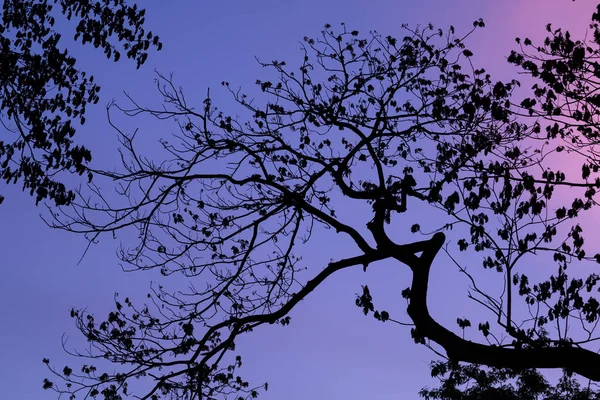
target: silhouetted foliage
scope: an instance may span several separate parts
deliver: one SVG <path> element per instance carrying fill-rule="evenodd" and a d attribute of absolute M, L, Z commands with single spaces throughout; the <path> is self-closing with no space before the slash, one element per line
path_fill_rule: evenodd
<path fill-rule="evenodd" d="M 277 74 L 275 81 L 256 81 L 268 101 L 262 104 L 223 82 L 248 118 L 236 118 L 217 109 L 208 97 L 200 110 L 192 107 L 170 77 L 158 76 L 157 83 L 164 107 L 150 108 L 132 101 L 131 109 L 118 108 L 129 116 L 146 115 L 178 123 L 177 143 L 162 141 L 166 157 L 157 162 L 141 153 L 135 135 L 120 131 L 124 157 L 122 172 L 99 171 L 95 174 L 116 182 L 123 201 L 106 196 L 92 183 L 69 211 L 53 212 L 55 226 L 96 239 L 102 233 L 135 227 L 139 240 L 119 255 L 134 270 L 158 269 L 163 275 L 182 274 L 191 280 L 190 290 L 173 292 L 158 284 L 146 301 L 116 298 L 116 309 L 102 322 L 84 311 L 72 310 L 77 326 L 91 344 L 90 353 L 77 354 L 84 358 L 110 360 L 111 366 L 86 364 L 80 372 L 51 369 L 66 385 L 44 384 L 60 393 L 79 393 L 111 399 L 131 394 L 129 384 L 135 378 L 145 378 L 153 388 L 135 395 L 145 398 L 211 399 L 232 394 L 246 398 L 256 397 L 258 391 L 236 374 L 242 360 L 234 354 L 236 338 L 263 324 L 290 324 L 290 311 L 322 283 L 344 268 L 368 268 L 380 260 L 394 260 L 412 270 L 412 282 L 397 289 L 407 301 L 413 340 L 434 350 L 446 360 L 432 364 L 432 375 L 441 379 L 440 389 L 423 389 L 421 396 L 433 399 L 526 398 L 595 398 L 596 394 L 573 379 L 574 374 L 600 382 L 599 355 L 592 348 L 600 306 L 593 293 L 600 277 L 569 265 L 600 260 L 584 243 L 584 216 L 596 205 L 593 175 L 599 172 L 590 155 L 572 152 L 570 162 L 592 164 L 584 181 L 556 168 L 556 159 L 575 134 L 547 135 L 542 120 L 532 120 L 510 102 L 518 81 L 494 82 L 485 70 L 474 66 L 464 38 L 429 27 L 410 30 L 402 40 L 373 32 L 365 37 L 342 26 L 338 32 L 327 25 L 318 39 L 304 38 L 303 59 L 296 69 L 279 60 L 262 64 Z M 457 268 L 471 286 L 467 296 L 489 313 L 488 320 L 471 320 L 457 309 L 457 327 L 444 327 L 430 315 L 427 302 L 431 266 L 435 260 Z M 307 270 L 298 254 L 318 229 L 322 235 L 343 236 L 354 245 L 347 248 L 347 256 Z M 399 322 L 394 312 L 375 309 L 375 296 L 365 284 L 355 302 L 364 314 L 383 322 Z M 563 369 L 565 374 L 558 386 L 552 386 L 536 371 L 541 368 Z M 481 268 L 465 266 L 467 253 L 481 261 Z M 523 54 L 510 56 L 529 71 Z M 414 210 L 427 210 L 428 218 L 416 217 Z M 408 240 L 410 234 L 426 236 L 421 240 Z M 545 264 L 538 274 L 531 264 Z M 581 61 L 568 65 L 580 69 Z M 484 25 L 475 21 L 474 30 Z"/>
<path fill-rule="evenodd" d="M 520 370 L 501 368 L 482 368 L 476 365 L 462 365 L 451 362 L 433 362 L 432 367 L 432 376 L 440 379 L 441 383 L 440 389 L 422 389 L 419 394 L 425 399 L 430 400 L 439 399 L 468 400 L 535 400 L 539 399 L 550 400 L 589 400 L 600 399 L 600 394 L 588 387 L 582 388 L 580 383 L 572 376 L 565 374 L 554 387 L 540 373 L 533 369 Z"/>
<path fill-rule="evenodd" d="M 36 203 L 44 199 L 51 199 L 58 205 L 70 204 L 75 194 L 58 180 L 56 174 L 61 171 L 69 171 L 81 175 L 87 172 L 85 166 L 91 159 L 91 152 L 83 146 L 74 145 L 73 138 L 77 124 L 85 123 L 85 113 L 88 105 L 97 103 L 100 88 L 91 76 L 78 69 L 75 58 L 62 46 L 61 35 L 55 28 L 55 16 L 62 14 L 67 19 L 77 22 L 74 38 L 84 44 L 88 43 L 102 50 L 108 58 L 118 62 L 122 54 L 136 61 L 138 68 L 144 63 L 150 46 L 161 47 L 158 37 L 143 29 L 145 10 L 127 4 L 127 0 L 5 0 L 3 4 L 2 20 L 0 24 L 0 118 L 3 128 L 0 144 L 0 177 L 8 183 L 19 182 L 36 197 Z"/>
<path fill-rule="evenodd" d="M 596 205 L 596 191 L 600 187 L 598 153 L 595 147 L 598 141 L 598 118 L 600 105 L 597 101 L 600 75 L 600 65 L 597 61 L 600 50 L 600 5 L 598 5 L 585 40 L 574 40 L 569 32 L 546 25 L 548 35 L 541 45 L 533 43 L 530 39 L 516 39 L 521 49 L 511 53 L 507 61 L 520 67 L 534 79 L 531 94 L 512 109 L 514 113 L 539 119 L 533 125 L 540 133 L 540 139 L 549 141 L 561 139 L 552 151 L 569 154 L 569 161 L 577 160 L 581 167 L 581 180 L 575 175 L 568 180 L 564 172 L 549 168 L 561 163 L 548 164 L 541 175 L 542 181 L 549 183 L 548 190 L 563 186 L 573 192 L 579 188 L 584 196 L 574 198 L 571 207 L 562 207 L 555 210 L 557 218 L 577 218 L 579 213 Z M 573 271 L 571 278 L 567 274 L 568 258 L 556 253 L 553 259 L 559 263 L 559 269 L 546 280 L 532 284 L 525 273 L 514 279 L 520 293 L 531 306 L 543 303 L 548 306 L 547 314 L 536 313 L 534 320 L 541 334 L 538 342 L 549 345 L 543 326 L 563 320 L 564 333 L 556 345 L 570 348 L 581 348 L 584 343 L 593 340 L 593 332 L 598 320 L 598 299 L 591 294 L 599 278 L 595 273 L 586 275 Z M 519 378 L 518 386 L 510 386 L 520 374 L 534 374 L 532 370 L 491 370 L 473 365 L 462 365 L 450 363 L 434 363 L 432 374 L 440 377 L 442 388 L 434 390 L 423 390 L 421 395 L 429 399 L 511 398 L 538 399 L 600 399 L 598 391 L 588 387 L 583 388 L 573 377 L 573 370 L 565 362 L 563 376 L 557 386 L 552 386 L 536 372 L 538 385 Z M 577 342 L 567 335 L 568 318 L 581 322 L 588 340 Z M 581 226 L 575 223 L 569 234 L 573 239 L 577 259 L 585 259 L 585 250 L 577 250 L 584 242 Z M 572 251 L 571 246 L 565 244 L 563 250 Z M 554 296 L 554 305 L 547 304 Z M 585 323 L 594 327 L 586 330 Z M 595 375 L 590 380 L 598 381 Z M 596 253 L 596 261 L 600 262 Z"/>

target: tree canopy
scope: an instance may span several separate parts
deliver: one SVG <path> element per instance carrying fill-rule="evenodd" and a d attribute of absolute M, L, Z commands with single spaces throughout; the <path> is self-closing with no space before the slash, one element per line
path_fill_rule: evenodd
<path fill-rule="evenodd" d="M 158 75 L 156 83 L 164 104 L 152 108 L 132 100 L 131 107 L 115 107 L 126 115 L 174 121 L 180 129 L 172 141 L 161 141 L 164 157 L 157 160 L 142 153 L 135 135 L 120 130 L 124 163 L 120 171 L 91 170 L 97 176 L 116 183 L 119 197 L 106 196 L 95 179 L 73 203 L 72 208 L 52 211 L 55 226 L 95 239 L 102 234 L 132 228 L 139 239 L 121 250 L 120 257 L 132 270 L 158 269 L 163 275 L 180 274 L 190 279 L 189 291 L 156 285 L 146 300 L 116 297 L 114 311 L 103 321 L 80 309 L 70 311 L 80 331 L 91 344 L 90 352 L 76 354 L 89 359 L 82 368 L 56 369 L 45 359 L 55 377 L 44 382 L 45 389 L 115 400 L 131 395 L 146 399 L 254 398 L 261 387 L 245 381 L 238 372 L 242 358 L 234 352 L 237 338 L 264 324 L 290 324 L 290 311 L 320 285 L 348 267 L 369 270 L 384 259 L 412 272 L 412 281 L 397 284 L 406 303 L 413 341 L 429 347 L 443 359 L 432 364 L 432 375 L 442 380 L 439 389 L 423 389 L 421 396 L 432 399 L 470 399 L 489 398 L 550 399 L 597 398 L 597 394 L 577 380 L 600 381 L 599 354 L 592 348 L 600 307 L 595 295 L 600 276 L 573 264 L 600 263 L 600 255 L 584 239 L 585 217 L 593 212 L 599 180 L 595 149 L 598 108 L 594 97 L 600 71 L 596 59 L 600 43 L 599 12 L 592 16 L 593 37 L 587 42 L 573 41 L 568 33 L 548 27 L 549 38 L 539 47 L 526 38 L 508 59 L 535 79 L 531 95 L 518 102 L 519 81 L 494 81 L 484 68 L 477 67 L 464 42 L 485 23 L 479 19 L 465 36 L 428 26 L 406 30 L 403 39 L 326 25 L 319 38 L 304 38 L 300 64 L 290 68 L 283 60 L 261 64 L 275 73 L 272 81 L 256 81 L 265 101 L 260 101 L 223 82 L 239 107 L 238 112 L 223 112 L 207 97 L 199 109 L 189 105 L 183 92 L 169 76 Z M 456 314 L 457 326 L 444 326 L 429 313 L 428 302 L 430 273 L 434 262 L 457 269 L 471 286 L 467 294 L 489 317 L 478 321 Z M 321 227 L 332 237 L 344 236 L 349 243 L 346 256 L 317 267 L 307 267 L 302 260 L 302 248 Z M 376 296 L 365 284 L 355 303 L 365 314 L 387 323 L 395 323 L 401 311 L 376 309 Z M 549 384 L 537 369 L 562 369 L 565 375 L 556 387 Z M 582 167 L 576 175 L 560 166 L 561 156 Z M 467 254 L 481 262 L 477 269 L 463 264 Z M 139 377 L 149 384 L 147 390 L 132 386 Z M 530 267 L 534 263 L 545 264 L 541 275 Z M 419 218 L 420 209 L 438 217 Z"/>
<path fill-rule="evenodd" d="M 118 61 L 122 54 L 136 62 L 138 68 L 145 62 L 151 45 L 159 49 L 162 45 L 158 37 L 144 29 L 144 10 L 123 0 L 5 0 L 3 4 L 2 20 L 0 24 L 0 121 L 3 125 L 0 143 L 0 177 L 7 183 L 21 183 L 36 199 L 36 203 L 44 199 L 53 200 L 57 206 L 71 204 L 75 193 L 67 188 L 57 175 L 62 170 L 91 176 L 84 166 L 91 160 L 91 152 L 83 146 L 75 144 L 73 140 L 78 125 L 85 123 L 86 107 L 98 102 L 100 87 L 93 77 L 77 67 L 76 60 L 62 44 L 60 29 L 56 29 L 55 18 L 58 14 L 76 23 L 74 39 L 102 50 L 108 59 Z M 0 193 L 0 203 L 5 198 Z"/>

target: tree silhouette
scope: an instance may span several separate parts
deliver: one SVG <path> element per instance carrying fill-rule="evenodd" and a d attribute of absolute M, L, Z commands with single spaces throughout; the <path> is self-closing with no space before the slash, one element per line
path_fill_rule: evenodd
<path fill-rule="evenodd" d="M 102 50 L 108 58 L 118 62 L 122 53 L 137 63 L 138 68 L 144 63 L 150 46 L 161 47 L 158 37 L 143 29 L 145 10 L 127 4 L 126 0 L 56 0 L 52 1 L 28 0 L 8 0 L 3 3 L 2 20 L 0 24 L 0 107 L 3 132 L 0 142 L 0 177 L 8 183 L 22 182 L 24 188 L 36 197 L 36 203 L 44 199 L 51 199 L 58 205 L 68 205 L 75 197 L 56 176 L 60 171 L 70 171 L 81 175 L 87 172 L 85 166 L 92 158 L 89 150 L 73 143 L 77 123 L 84 124 L 87 105 L 98 103 L 100 87 L 91 76 L 78 69 L 75 58 L 62 46 L 60 33 L 55 30 L 54 8 L 58 8 L 65 18 L 77 22 L 74 38 L 84 44 L 89 43 Z M 0 203 L 5 198 L 0 194 Z"/>
<path fill-rule="evenodd" d="M 588 34 L 584 40 L 575 40 L 568 31 L 553 28 L 549 23 L 546 28 L 548 35 L 541 45 L 535 44 L 529 39 L 516 38 L 521 50 L 511 52 L 507 61 L 522 68 L 534 81 L 530 94 L 511 110 L 516 115 L 535 118 L 534 129 L 541 131 L 540 140 L 560 140 L 554 150 L 568 154 L 567 162 L 577 161 L 575 165 L 581 167 L 581 176 L 572 170 L 570 180 L 561 172 L 551 170 L 561 162 L 547 163 L 541 179 L 557 188 L 568 188 L 571 194 L 580 189 L 582 196 L 574 198 L 570 208 L 557 208 L 556 217 L 576 218 L 581 210 L 586 210 L 597 204 L 595 196 L 600 183 L 598 176 L 598 154 L 597 150 L 599 105 L 596 92 L 599 86 L 600 69 L 597 60 L 600 50 L 600 4 L 592 16 Z M 530 370 L 491 370 L 453 363 L 434 363 L 432 372 L 441 379 L 442 385 L 440 389 L 423 391 L 422 396 L 433 399 L 452 398 L 489 398 L 502 390 L 503 398 L 594 399 L 600 398 L 600 394 L 588 386 L 583 388 L 572 376 L 573 369 L 567 365 L 563 365 L 565 372 L 558 385 L 553 387 L 537 372 Z M 574 316 L 576 320 L 596 325 L 598 318 L 597 298 L 591 294 L 598 278 L 596 273 L 589 274 L 573 271 L 569 280 L 565 264 L 558 271 L 536 285 L 530 285 L 525 274 L 526 283 L 518 289 L 526 296 L 534 296 L 529 302 L 533 304 L 557 298 L 546 316 L 540 318 L 544 325 L 553 320 L 564 323 L 563 328 L 568 329 L 568 319 Z M 583 327 L 587 340 L 577 342 L 563 331 L 561 346 L 582 348 L 582 344 L 593 339 L 593 329 L 587 330 Z M 574 240 L 575 247 L 584 243 L 580 225 L 575 223 L 570 234 Z M 521 381 L 518 388 L 506 384 L 520 374 L 530 378 Z M 583 259 L 586 253 L 581 249 L 575 258 Z M 598 377 L 582 374 L 594 381 L 598 381 Z M 559 255 L 554 255 L 560 262 L 564 262 Z M 459 386 L 471 388 L 461 391 Z M 535 385 L 529 384 L 534 376 Z M 566 250 L 571 251 L 571 246 L 566 246 Z M 587 363 L 582 359 L 581 364 Z"/>
<path fill-rule="evenodd" d="M 153 288 L 147 304 L 137 305 L 135 299 L 116 299 L 116 309 L 102 323 L 83 311 L 72 310 L 77 326 L 91 344 L 90 351 L 77 356 L 110 360 L 110 366 L 86 363 L 82 370 L 50 368 L 65 385 L 46 380 L 44 386 L 62 393 L 82 393 L 112 399 L 131 394 L 144 398 L 210 399 L 235 394 L 244 398 L 256 397 L 258 391 L 236 373 L 242 359 L 234 354 L 236 338 L 263 324 L 289 324 L 291 309 L 326 280 L 345 268 L 368 268 L 386 259 L 412 270 L 412 282 L 398 284 L 413 324 L 412 337 L 447 360 L 432 365 L 433 376 L 442 377 L 441 389 L 421 391 L 423 397 L 473 399 L 488 395 L 524 398 L 542 393 L 584 393 L 568 375 L 574 373 L 594 381 L 600 380 L 599 355 L 590 349 L 600 305 L 591 294 L 600 277 L 568 278 L 566 271 L 570 263 L 596 262 L 600 256 L 586 252 L 580 218 L 595 205 L 591 184 L 581 184 L 586 196 L 578 198 L 577 183 L 568 180 L 564 171 L 550 169 L 565 141 L 548 138 L 540 122 L 530 123 L 510 101 L 518 81 L 494 82 L 484 69 L 474 67 L 464 40 L 484 23 L 479 20 L 465 37 L 428 27 L 406 30 L 407 35 L 400 40 L 373 32 L 365 37 L 343 26 L 337 31 L 327 25 L 318 39 L 305 38 L 301 66 L 291 69 L 282 60 L 262 64 L 277 74 L 275 81 L 256 81 L 268 101 L 262 104 L 223 82 L 248 119 L 235 118 L 215 108 L 209 96 L 199 110 L 192 107 L 170 77 L 159 75 L 156 85 L 164 100 L 162 108 L 149 108 L 132 100 L 131 108 L 116 108 L 130 116 L 145 115 L 178 123 L 177 143 L 161 142 L 166 158 L 155 161 L 140 152 L 135 135 L 120 131 L 124 164 L 121 171 L 92 171 L 116 183 L 123 202 L 106 195 L 93 183 L 70 210 L 53 211 L 55 226 L 96 239 L 100 235 L 132 227 L 140 240 L 119 254 L 133 270 L 159 269 L 162 274 L 184 274 L 191 282 L 189 292 L 172 292 L 160 285 Z M 489 313 L 489 320 L 478 321 L 478 333 L 470 335 L 471 321 L 458 314 L 457 327 L 444 327 L 428 313 L 430 267 L 434 262 L 456 267 L 471 285 L 468 296 Z M 344 257 L 302 274 L 301 248 L 321 226 L 331 238 L 343 237 L 352 243 Z M 355 304 L 380 321 L 394 322 L 397 312 L 375 309 L 372 293 L 365 285 Z M 529 275 L 532 257 L 555 267 L 556 273 L 536 283 Z M 565 369 L 562 387 L 546 388 L 537 368 Z M 144 393 L 131 393 L 129 383 L 135 378 L 146 378 L 153 386 Z M 496 298 L 479 284 L 485 277 L 501 289 Z M 480 259 L 482 268 L 465 268 L 465 253 Z M 426 210 L 431 216 L 413 224 L 417 210 Z M 425 238 L 411 241 L 405 237 L 411 233 Z M 561 197 L 561 187 L 573 189 Z M 479 387 L 463 388 L 475 380 Z M 582 327 L 570 329 L 573 319 Z"/>

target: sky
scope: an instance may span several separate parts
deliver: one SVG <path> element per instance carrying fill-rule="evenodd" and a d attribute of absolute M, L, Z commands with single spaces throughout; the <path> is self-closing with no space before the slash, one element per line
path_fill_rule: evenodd
<path fill-rule="evenodd" d="M 138 71 L 128 62 L 113 63 L 91 48 L 71 47 L 83 69 L 92 73 L 102 87 L 100 104 L 88 109 L 88 123 L 78 132 L 79 140 L 93 151 L 95 165 L 110 167 L 117 163 L 116 134 L 108 127 L 104 105 L 112 99 L 125 103 L 124 92 L 155 106 L 160 100 L 153 86 L 154 70 L 174 74 L 176 83 L 184 86 L 190 102 L 200 104 L 209 86 L 217 104 L 231 104 L 219 83 L 225 79 L 235 86 L 252 87 L 257 77 L 266 76 L 254 59 L 285 60 L 290 64 L 301 62 L 300 42 L 305 35 L 317 36 L 324 24 L 345 22 L 348 28 L 366 32 L 370 30 L 402 37 L 400 26 L 432 23 L 440 29 L 453 25 L 461 32 L 467 32 L 474 20 L 482 17 L 487 25 L 467 42 L 475 54 L 474 60 L 499 79 L 514 76 L 514 69 L 504 61 L 515 44 L 514 37 L 542 38 L 548 21 L 569 29 L 580 38 L 596 5 L 595 1 L 547 0 L 423 0 L 419 1 L 389 0 L 253 0 L 180 0 L 173 2 L 146 0 L 147 25 L 164 43 L 163 51 L 151 53 L 147 63 Z M 237 348 L 244 358 L 243 376 L 257 384 L 268 381 L 270 390 L 260 395 L 263 400 L 285 399 L 416 399 L 420 388 L 436 384 L 430 377 L 428 363 L 436 357 L 427 349 L 412 343 L 409 329 L 392 324 L 383 324 L 365 317 L 353 302 L 362 285 L 368 284 L 383 306 L 405 321 L 405 305 L 398 292 L 409 284 L 407 269 L 387 264 L 364 273 L 360 268 L 339 273 L 320 287 L 291 313 L 292 321 L 289 327 L 267 326 L 241 338 Z M 83 307 L 100 316 L 111 310 L 114 292 L 142 299 L 155 275 L 122 272 L 115 253 L 120 239 L 104 238 L 78 263 L 87 243 L 81 237 L 48 228 L 39 217 L 45 211 L 17 187 L 2 188 L 7 197 L 0 209 L 0 385 L 2 398 L 32 400 L 57 398 L 54 392 L 41 390 L 42 380 L 49 375 L 41 359 L 45 357 L 58 367 L 79 362 L 62 351 L 61 336 L 68 337 L 67 348 L 83 348 L 68 310 Z M 465 283 L 454 273 L 438 267 L 430 294 L 430 307 L 433 315 L 451 323 L 463 307 L 470 307 L 460 296 Z M 150 125 L 151 119 L 122 121 L 124 125 L 148 131 L 149 137 L 168 137 L 176 126 Z M 314 243 L 315 264 L 319 255 L 328 259 L 344 252 L 344 242 Z"/>

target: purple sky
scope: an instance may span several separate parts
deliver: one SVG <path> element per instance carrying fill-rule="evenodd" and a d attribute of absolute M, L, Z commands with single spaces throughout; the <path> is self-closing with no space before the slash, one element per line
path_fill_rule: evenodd
<path fill-rule="evenodd" d="M 542 38 L 546 22 L 568 27 L 580 38 L 595 6 L 595 1 L 545 0 L 517 0 L 495 1 L 469 0 L 432 0 L 410 1 L 375 0 L 283 1 L 279 0 L 219 1 L 180 0 L 176 2 L 146 1 L 148 27 L 162 38 L 164 49 L 152 55 L 139 72 L 128 62 L 113 64 L 92 49 L 73 47 L 82 68 L 94 74 L 102 87 L 101 104 L 89 109 L 86 127 L 79 130 L 79 140 L 93 150 L 95 164 L 109 167 L 116 164 L 116 136 L 107 124 L 103 105 L 114 98 L 124 104 L 123 90 L 149 104 L 160 104 L 152 83 L 155 68 L 164 73 L 174 72 L 176 82 L 185 88 L 190 102 L 200 103 L 210 85 L 216 103 L 226 110 L 230 101 L 219 85 L 222 80 L 251 89 L 256 78 L 266 76 L 253 58 L 286 60 L 291 65 L 300 61 L 299 42 L 304 35 L 317 36 L 323 24 L 345 22 L 349 29 L 371 30 L 402 37 L 400 24 L 432 24 L 443 29 L 453 24 L 460 33 L 468 30 L 475 19 L 483 18 L 487 25 L 468 41 L 475 54 L 475 63 L 491 71 L 497 79 L 509 77 L 513 70 L 505 61 L 516 36 Z M 365 399 L 416 399 L 419 388 L 436 383 L 430 378 L 428 364 L 435 354 L 411 342 L 409 329 L 364 317 L 353 301 L 361 286 L 368 283 L 377 303 L 401 320 L 408 320 L 399 291 L 407 286 L 410 278 L 406 267 L 385 263 L 364 273 L 360 268 L 335 275 L 294 310 L 290 327 L 268 326 L 242 338 L 237 345 L 244 358 L 243 376 L 258 384 L 269 380 L 270 390 L 260 396 L 264 399 Z M 86 245 L 83 238 L 47 228 L 38 216 L 44 209 L 35 207 L 33 199 L 19 191 L 18 187 L 3 188 L 7 198 L 0 208 L 0 243 L 2 274 L 0 288 L 0 392 L 3 399 L 55 399 L 55 392 L 42 392 L 41 381 L 49 375 L 41 360 L 47 356 L 57 368 L 78 363 L 62 351 L 60 343 L 63 332 L 70 336 L 69 347 L 83 344 L 68 314 L 71 307 L 87 306 L 89 311 L 103 317 L 111 309 L 114 291 L 142 300 L 154 275 L 141 273 L 129 274 L 121 272 L 115 252 L 119 242 L 106 237 L 91 249 L 81 264 L 76 265 Z M 433 316 L 450 323 L 461 313 L 464 282 L 452 267 L 436 267 L 429 301 Z M 343 242 L 314 243 L 305 258 L 313 274 L 320 269 L 319 256 L 329 259 L 343 253 Z M 156 133 L 150 119 L 120 121 Z M 168 137 L 176 127 L 166 124 L 158 136 Z"/>

